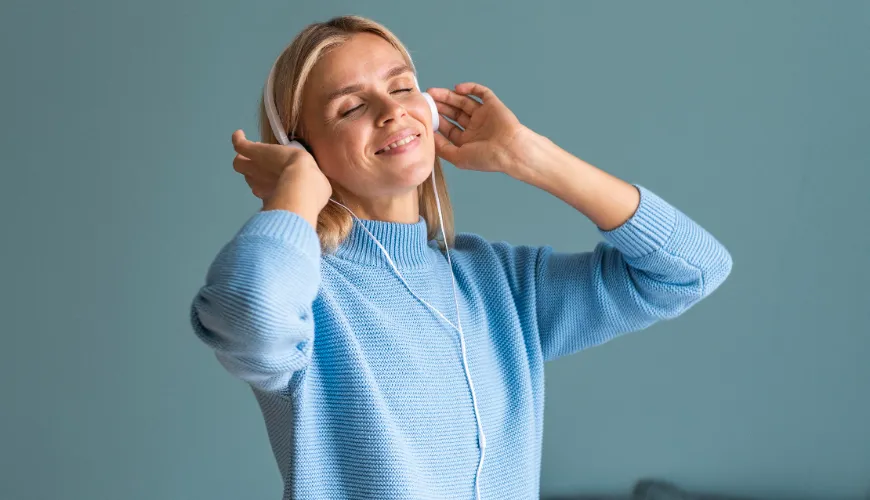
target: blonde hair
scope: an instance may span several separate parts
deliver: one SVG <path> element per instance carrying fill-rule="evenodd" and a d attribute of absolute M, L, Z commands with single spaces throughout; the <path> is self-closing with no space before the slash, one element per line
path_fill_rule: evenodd
<path fill-rule="evenodd" d="M 300 125 L 303 88 L 308 77 L 319 59 L 328 51 L 346 43 L 354 34 L 367 33 L 377 35 L 391 44 L 402 54 L 409 66 L 413 67 L 408 51 L 396 36 L 384 26 L 372 20 L 358 16 L 339 16 L 324 22 L 313 23 L 304 28 L 292 41 L 276 60 L 273 85 L 275 105 L 283 127 L 292 139 Z M 333 203 L 328 203 L 319 215 L 316 229 L 323 251 L 331 253 L 346 239 L 352 229 L 353 218 L 346 210 Z M 425 220 L 428 230 L 428 239 L 435 239 L 441 228 L 432 181 L 427 180 L 418 187 L 420 214 Z M 434 175 L 441 206 L 447 243 L 452 245 L 454 237 L 453 213 L 440 160 L 436 155 L 434 162 Z M 259 130 L 262 142 L 274 144 L 279 143 L 273 132 L 261 97 L 259 108 Z M 333 197 L 342 204 L 341 192 L 333 185 Z"/>

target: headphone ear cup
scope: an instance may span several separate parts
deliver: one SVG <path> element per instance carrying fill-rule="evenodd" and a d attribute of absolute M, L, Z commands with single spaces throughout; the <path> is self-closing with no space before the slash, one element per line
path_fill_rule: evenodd
<path fill-rule="evenodd" d="M 427 92 L 421 92 L 426 99 L 429 105 L 432 117 L 433 127 L 433 132 L 437 132 L 440 122 L 440 116 L 435 102 L 433 97 Z"/>
<path fill-rule="evenodd" d="M 299 137 L 291 137 L 288 146 L 303 149 L 313 156 L 313 151 L 311 147 L 304 140 Z"/>

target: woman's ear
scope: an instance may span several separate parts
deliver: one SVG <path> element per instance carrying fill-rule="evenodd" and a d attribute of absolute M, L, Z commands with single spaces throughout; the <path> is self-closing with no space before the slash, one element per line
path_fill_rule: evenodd
<path fill-rule="evenodd" d="M 296 141 L 300 143 L 305 149 L 308 153 L 314 156 L 314 154 L 313 150 L 309 144 L 302 138 L 297 136 L 294 136 L 289 139 L 292 141 Z"/>

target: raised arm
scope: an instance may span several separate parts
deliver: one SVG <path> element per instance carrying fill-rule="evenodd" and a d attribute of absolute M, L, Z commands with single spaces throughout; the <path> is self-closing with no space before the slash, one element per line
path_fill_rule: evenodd
<path fill-rule="evenodd" d="M 715 290 L 730 273 L 732 262 L 730 254 L 715 238 L 688 217 L 647 189 L 626 182 L 572 155 L 544 137 L 525 127 L 488 87 L 468 81 L 452 89 L 434 88 L 428 91 L 436 100 L 439 111 L 460 125 L 442 120 L 436 142 L 438 154 L 460 168 L 503 173 L 546 191 L 578 210 L 596 225 L 605 239 L 594 251 L 577 253 L 556 253 L 549 247 L 531 248 L 497 244 L 494 248 L 507 273 L 526 285 L 515 290 L 517 305 L 536 318 L 544 357 L 550 359 L 608 340 L 619 333 L 643 328 L 660 319 L 673 318 Z"/>

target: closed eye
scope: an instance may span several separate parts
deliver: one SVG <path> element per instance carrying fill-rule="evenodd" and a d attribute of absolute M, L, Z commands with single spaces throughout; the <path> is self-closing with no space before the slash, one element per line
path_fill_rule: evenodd
<path fill-rule="evenodd" d="M 358 110 L 364 105 L 362 104 L 348 110 L 341 114 L 342 117 L 346 117 Z M 391 92 L 393 94 L 402 92 L 406 93 L 410 92 L 414 90 L 413 88 L 401 88 L 403 89 L 398 89 Z"/>
<path fill-rule="evenodd" d="M 341 114 L 343 115 L 340 116 L 345 117 L 349 116 L 349 115 L 362 107 L 362 104 L 359 105 Z"/>

